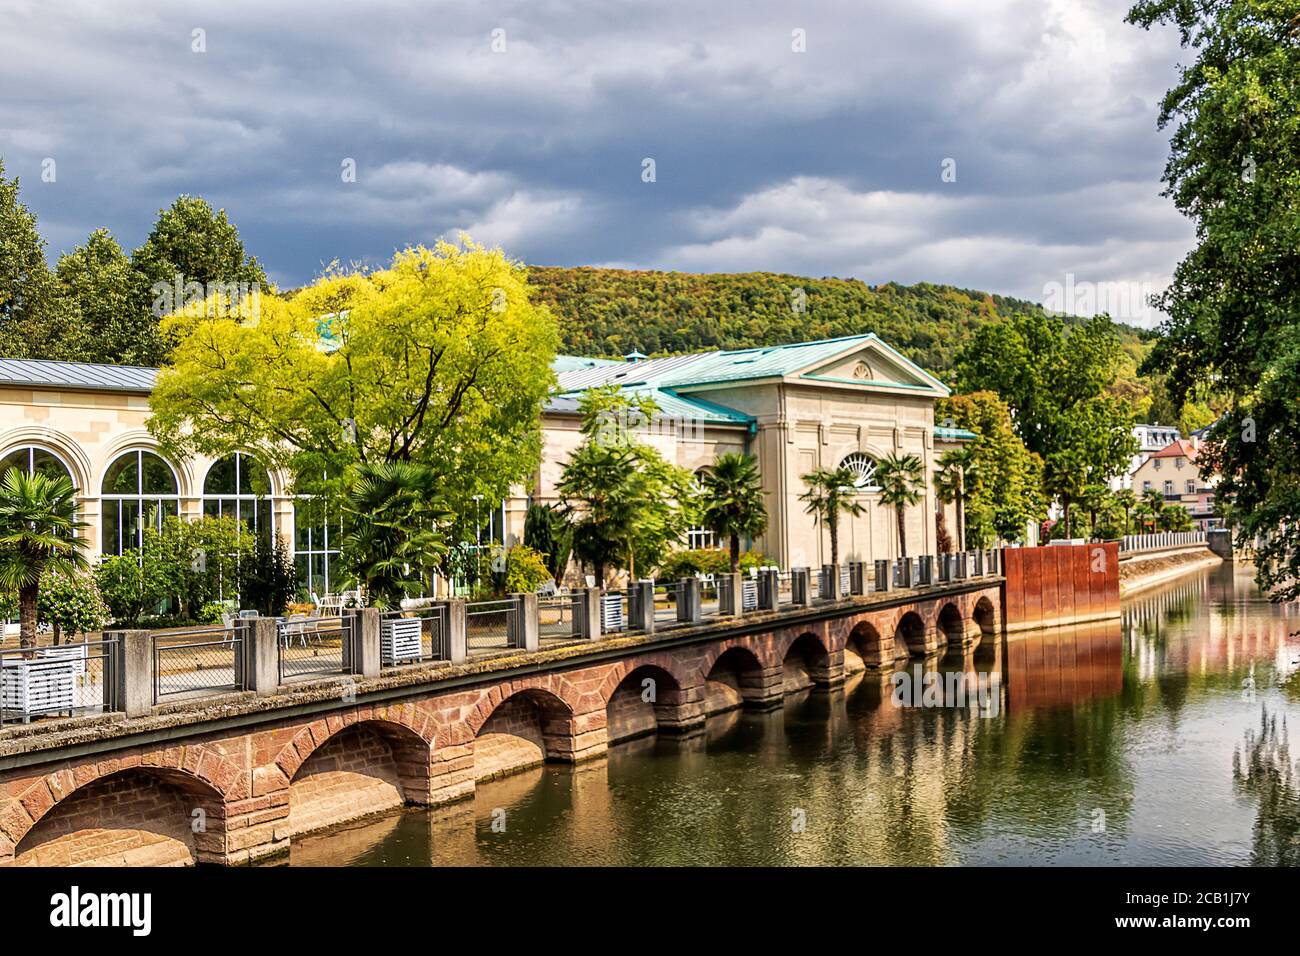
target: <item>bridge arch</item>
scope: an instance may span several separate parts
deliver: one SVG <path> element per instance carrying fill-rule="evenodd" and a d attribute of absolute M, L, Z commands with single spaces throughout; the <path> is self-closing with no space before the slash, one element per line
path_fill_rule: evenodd
<path fill-rule="evenodd" d="M 486 713 L 480 712 L 468 721 L 475 738 L 474 760 L 476 780 L 490 779 L 540 764 L 547 760 L 566 760 L 572 756 L 575 710 L 573 705 L 554 691 L 539 687 L 521 687 L 506 695 Z"/>
<path fill-rule="evenodd" d="M 678 706 L 681 698 L 681 685 L 677 677 L 664 667 L 655 663 L 642 663 L 629 669 L 618 682 L 606 699 L 605 709 L 608 741 L 612 743 L 658 732 L 661 713 L 667 708 Z"/>
<path fill-rule="evenodd" d="M 811 632 L 804 632 L 789 644 L 783 659 L 783 688 L 785 693 L 798 692 L 812 687 L 816 682 L 817 675 L 825 675 L 830 667 L 830 656 L 821 639 Z"/>
<path fill-rule="evenodd" d="M 993 603 L 987 595 L 981 595 L 976 603 L 972 613 L 972 618 L 979 628 L 982 636 L 988 636 L 997 633 L 997 614 Z"/>
<path fill-rule="evenodd" d="M 98 775 L 65 794 L 39 814 L 14 846 L 14 865 L 65 866 L 81 864 L 102 865 L 191 865 L 198 862 L 223 862 L 225 795 L 211 782 L 178 768 L 138 765 Z"/>
<path fill-rule="evenodd" d="M 397 720 L 372 718 L 342 724 L 327 734 L 314 735 L 310 726 L 295 738 L 298 764 L 289 775 L 288 830 L 293 835 L 309 832 L 334 824 L 388 810 L 409 802 L 424 803 L 428 800 L 431 742 L 411 727 Z"/>
<path fill-rule="evenodd" d="M 710 714 L 742 707 L 745 695 L 745 688 L 756 686 L 761 683 L 764 669 L 762 663 L 754 651 L 744 645 L 732 644 L 714 656 L 705 671 L 705 693 L 706 709 Z"/>
<path fill-rule="evenodd" d="M 947 602 L 942 605 L 936 618 L 939 637 L 948 644 L 961 644 L 965 642 L 966 629 L 964 616 L 958 606 L 952 602 Z"/>
<path fill-rule="evenodd" d="M 907 611 L 898 621 L 895 631 L 895 644 L 904 646 L 909 654 L 916 656 L 922 656 L 927 653 L 926 626 L 924 619 L 915 611 Z"/>

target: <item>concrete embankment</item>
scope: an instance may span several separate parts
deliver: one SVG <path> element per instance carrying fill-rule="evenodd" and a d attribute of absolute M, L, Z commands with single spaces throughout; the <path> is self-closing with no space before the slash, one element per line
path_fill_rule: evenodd
<path fill-rule="evenodd" d="M 1119 582 L 1121 595 L 1126 596 L 1162 584 L 1190 573 L 1221 564 L 1223 559 L 1206 548 L 1197 548 L 1170 550 L 1137 555 L 1120 562 Z"/>

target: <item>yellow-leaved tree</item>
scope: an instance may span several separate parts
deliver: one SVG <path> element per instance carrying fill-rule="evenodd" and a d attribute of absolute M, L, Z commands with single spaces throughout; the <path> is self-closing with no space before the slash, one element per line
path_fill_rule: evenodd
<path fill-rule="evenodd" d="M 310 286 L 285 297 L 270 295 L 233 301 L 217 296 L 188 304 L 162 321 L 164 333 L 176 337 L 170 365 L 161 370 L 151 400 L 150 429 L 171 452 L 222 455 L 233 449 L 251 449 L 292 474 L 296 493 L 338 495 L 350 465 L 408 461 L 430 469 L 446 508 L 463 515 L 476 495 L 493 504 L 534 471 L 541 451 L 540 412 L 554 381 L 551 366 L 557 343 L 556 323 L 545 306 L 532 303 L 523 266 L 462 236 L 460 242 L 398 252 L 389 268 L 372 272 L 332 269 Z"/>

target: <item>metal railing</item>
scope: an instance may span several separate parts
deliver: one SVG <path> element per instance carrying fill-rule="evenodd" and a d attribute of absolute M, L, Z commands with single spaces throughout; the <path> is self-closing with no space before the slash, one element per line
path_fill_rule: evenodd
<path fill-rule="evenodd" d="M 435 661 L 445 661 L 451 658 L 449 610 L 446 604 L 433 604 L 425 607 L 383 612 L 380 621 L 380 653 L 381 667 L 391 667 Z"/>
<path fill-rule="evenodd" d="M 344 673 L 344 644 L 350 640 L 354 616 L 347 615 L 338 617 L 309 618 L 304 621 L 280 624 L 278 646 L 278 671 L 280 684 L 311 677 Z"/>
<path fill-rule="evenodd" d="M 661 582 L 656 581 L 653 592 L 654 596 L 654 619 L 657 627 L 661 625 L 672 625 L 678 623 L 678 608 L 682 585 L 679 579 Z"/>
<path fill-rule="evenodd" d="M 538 598 L 538 630 L 539 640 L 554 641 L 572 638 L 577 639 L 581 637 L 581 622 L 579 618 L 581 594 L 573 593 Z"/>
<path fill-rule="evenodd" d="M 471 602 L 466 605 L 466 642 L 468 652 L 490 650 L 507 650 L 512 647 L 516 624 L 517 605 L 514 599 Z"/>
<path fill-rule="evenodd" d="M 698 578 L 699 584 L 701 611 L 701 616 L 705 618 L 717 616 L 720 612 L 719 585 L 716 577 L 712 575 L 703 575 Z"/>
<path fill-rule="evenodd" d="M 153 703 L 157 704 L 168 698 L 185 699 L 244 689 L 244 650 L 251 625 L 249 621 L 241 621 L 231 629 L 219 626 L 157 633 L 152 635 L 153 673 Z"/>
<path fill-rule="evenodd" d="M 1206 533 L 1201 530 L 1191 532 L 1163 532 L 1123 536 L 1119 541 L 1119 552 L 1126 553 L 1161 550 L 1178 547 L 1186 547 L 1206 544 L 1207 538 Z"/>
<path fill-rule="evenodd" d="M 0 726 L 13 723 L 28 723 L 35 718 L 111 712 L 117 710 L 117 639 L 106 637 L 100 640 L 38 646 L 31 648 L 0 649 Z"/>

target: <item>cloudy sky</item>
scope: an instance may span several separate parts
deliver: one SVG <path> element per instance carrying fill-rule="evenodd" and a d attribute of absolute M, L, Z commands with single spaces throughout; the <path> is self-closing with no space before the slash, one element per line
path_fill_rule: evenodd
<path fill-rule="evenodd" d="M 285 286 L 305 282 L 330 260 L 384 262 L 399 247 L 465 231 L 529 263 L 710 271 L 762 270 L 858 277 L 870 283 L 932 281 L 1044 300 L 1055 283 L 1126 283 L 1126 290 L 1163 287 L 1193 233 L 1159 191 L 1168 137 L 1154 128 L 1159 98 L 1172 81 L 1180 53 L 1172 32 L 1147 33 L 1123 23 L 1127 0 L 845 0 L 805 3 L 758 0 L 529 0 L 473 3 L 264 0 L 89 2 L 7 0 L 0 9 L 0 156 L 57 255 L 106 225 L 129 250 L 143 240 L 159 208 L 186 192 L 225 207 L 273 279 Z M 54 159 L 55 182 L 42 182 L 42 162 Z"/>

